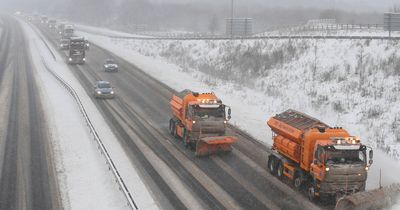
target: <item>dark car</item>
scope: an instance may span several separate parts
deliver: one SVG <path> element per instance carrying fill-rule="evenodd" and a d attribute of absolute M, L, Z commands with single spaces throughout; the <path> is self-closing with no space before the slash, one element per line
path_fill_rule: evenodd
<path fill-rule="evenodd" d="M 105 81 L 98 81 L 95 83 L 94 90 L 94 94 L 95 98 L 114 98 L 115 94 L 113 88 L 110 83 L 111 82 Z"/>
<path fill-rule="evenodd" d="M 107 72 L 118 72 L 119 68 L 118 70 L 118 65 L 116 63 L 113 59 L 107 59 L 105 62 L 104 67 L 104 71 Z"/>
<path fill-rule="evenodd" d="M 62 50 L 67 50 L 69 49 L 70 39 L 62 39 L 64 38 L 60 39 L 60 44 L 59 49 Z"/>

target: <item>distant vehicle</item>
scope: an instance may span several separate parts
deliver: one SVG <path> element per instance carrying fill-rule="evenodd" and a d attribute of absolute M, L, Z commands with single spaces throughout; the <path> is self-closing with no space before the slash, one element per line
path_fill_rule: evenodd
<path fill-rule="evenodd" d="M 61 38 L 60 41 L 59 49 L 62 50 L 68 50 L 69 48 L 70 43 L 70 39 L 65 39 Z"/>
<path fill-rule="evenodd" d="M 71 37 L 70 39 L 68 57 L 68 64 L 84 64 L 86 60 L 85 55 L 85 45 L 84 38 L 82 37 Z"/>
<path fill-rule="evenodd" d="M 118 72 L 119 68 L 118 70 L 118 65 L 116 63 L 113 59 L 107 59 L 105 62 L 104 67 L 104 71 L 107 72 Z"/>
<path fill-rule="evenodd" d="M 69 38 L 73 36 L 74 34 L 74 29 L 73 25 L 67 24 L 64 25 L 64 26 L 61 34 L 62 38 Z"/>
<path fill-rule="evenodd" d="M 57 26 L 57 30 L 60 35 L 62 35 L 64 28 L 66 24 L 64 23 L 59 23 Z"/>
<path fill-rule="evenodd" d="M 41 17 L 41 23 L 43 24 L 47 24 L 48 18 L 48 17 L 44 15 L 42 16 Z"/>
<path fill-rule="evenodd" d="M 110 83 L 111 82 L 105 81 L 97 81 L 94 86 L 94 94 L 95 98 L 114 98 L 115 94 L 113 88 Z"/>
<path fill-rule="evenodd" d="M 55 29 L 56 27 L 56 23 L 58 22 L 54 19 L 50 19 L 48 22 L 48 27 L 51 29 Z"/>

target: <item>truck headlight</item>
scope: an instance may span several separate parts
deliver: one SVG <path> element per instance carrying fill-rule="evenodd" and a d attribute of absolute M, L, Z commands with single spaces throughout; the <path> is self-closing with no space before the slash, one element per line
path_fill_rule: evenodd
<path fill-rule="evenodd" d="M 97 94 L 101 94 L 101 91 L 97 91 Z"/>
<path fill-rule="evenodd" d="M 369 167 L 367 165 L 365 168 L 365 171 L 368 171 L 369 169 Z"/>
<path fill-rule="evenodd" d="M 114 91 L 111 91 L 110 94 L 114 94 Z"/>
<path fill-rule="evenodd" d="M 69 61 L 72 61 L 72 58 L 69 58 Z"/>
<path fill-rule="evenodd" d="M 83 58 L 83 61 L 86 61 L 86 58 Z"/>
<path fill-rule="evenodd" d="M 228 121 L 224 120 L 224 124 L 227 124 L 227 122 Z"/>
<path fill-rule="evenodd" d="M 193 124 L 197 123 L 195 122 L 197 121 L 192 121 Z"/>
<path fill-rule="evenodd" d="M 326 172 L 329 172 L 330 170 L 329 166 L 328 168 L 327 166 L 325 169 Z"/>

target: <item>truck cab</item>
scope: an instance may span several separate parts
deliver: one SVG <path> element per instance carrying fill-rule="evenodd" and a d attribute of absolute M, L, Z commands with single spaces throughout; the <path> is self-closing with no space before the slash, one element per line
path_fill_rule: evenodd
<path fill-rule="evenodd" d="M 67 60 L 68 64 L 84 64 L 86 60 L 85 55 L 85 42 L 83 37 L 71 37 L 70 40 L 69 51 Z"/>
<path fill-rule="evenodd" d="M 231 117 L 231 110 L 228 106 L 224 105 L 220 99 L 218 99 L 214 93 L 199 93 L 188 90 L 184 90 L 174 95 L 170 103 L 172 110 L 173 116 L 170 121 L 169 129 L 172 135 L 182 138 L 184 145 L 191 148 L 196 151 L 196 155 L 200 156 L 212 154 L 220 152 L 227 152 L 231 151 L 231 145 L 236 141 L 236 137 L 226 135 L 227 122 Z"/>
<path fill-rule="evenodd" d="M 361 144 L 359 139 L 356 137 L 347 137 L 345 138 L 333 138 L 323 141 L 317 141 L 314 152 L 314 158 L 310 170 L 313 181 L 316 185 L 312 185 L 309 194 L 312 200 L 317 192 L 320 195 L 340 197 L 365 190 L 365 185 L 369 168 L 372 163 L 372 150 L 370 150 L 369 157 L 370 161 L 367 161 L 367 147 Z"/>
<path fill-rule="evenodd" d="M 361 143 L 360 139 L 351 135 L 344 129 L 340 127 L 332 127 L 318 120 L 303 113 L 293 110 L 288 110 L 269 119 L 267 122 L 273 133 L 273 145 L 267 163 L 269 171 L 280 179 L 287 179 L 291 180 L 295 188 L 300 189 L 304 187 L 308 187 L 308 195 L 310 199 L 332 197 L 340 198 L 341 196 L 365 190 L 368 169 L 372 163 L 372 149 Z M 367 148 L 371 149 L 369 155 L 370 160 L 367 163 Z"/>
<path fill-rule="evenodd" d="M 74 27 L 71 25 L 64 25 L 64 27 L 62 31 L 62 38 L 70 38 L 74 36 Z"/>

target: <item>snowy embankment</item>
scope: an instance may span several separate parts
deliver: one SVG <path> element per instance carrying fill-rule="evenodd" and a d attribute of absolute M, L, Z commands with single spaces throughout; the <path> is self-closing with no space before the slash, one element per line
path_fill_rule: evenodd
<path fill-rule="evenodd" d="M 400 61 L 399 42 L 380 40 L 371 41 L 365 40 L 245 40 L 223 41 L 155 41 L 114 39 L 83 32 L 78 32 L 92 42 L 108 50 L 129 61 L 160 81 L 179 91 L 188 88 L 197 91 L 213 91 L 227 104 L 233 107 L 233 118 L 231 122 L 267 145 L 271 145 L 271 133 L 265 122 L 268 118 L 289 108 L 301 111 L 316 117 L 332 126 L 340 126 L 346 128 L 351 134 L 360 136 L 365 143 L 375 148 L 375 162 L 371 169 L 367 188 L 377 188 L 379 181 L 379 170 L 382 169 L 382 184 L 387 185 L 394 182 L 400 182 L 400 177 L 392 175 L 400 172 L 400 166 L 395 159 L 399 157 L 397 150 L 397 142 L 400 137 L 400 107 L 398 103 L 400 95 Z"/>
<path fill-rule="evenodd" d="M 87 127 L 75 101 L 71 96 L 46 69 L 45 64 L 74 88 L 81 100 L 92 122 L 120 173 L 133 197 L 140 209 L 159 209 L 146 187 L 139 177 L 128 157 L 102 116 L 85 91 L 66 65 L 63 57 L 58 54 L 56 50 L 50 47 L 55 54 L 57 60 L 54 60 L 50 52 L 44 44 L 36 31 L 26 23 L 21 21 L 29 42 L 30 51 L 36 70 L 37 79 L 50 128 L 58 178 L 64 209 L 129 209 L 127 202 L 107 166 L 104 158 L 97 149 L 97 145 Z"/>
<path fill-rule="evenodd" d="M 127 33 L 108 29 L 91 26 L 84 25 L 78 24 L 74 24 L 75 28 L 78 30 L 84 31 L 90 33 L 92 33 L 105 36 L 109 36 L 124 37 L 137 37 L 141 38 L 150 37 L 148 36 L 140 35 Z"/>
<path fill-rule="evenodd" d="M 273 30 L 265 32 L 254 34 L 254 36 L 273 36 L 284 35 L 297 36 L 301 35 L 314 36 L 363 36 L 380 37 L 389 35 L 388 31 L 384 31 L 372 25 L 368 28 L 364 25 L 361 30 L 358 25 L 354 25 L 354 29 L 350 24 L 347 29 L 346 26 L 343 26 L 338 29 L 334 29 L 338 26 L 334 25 L 321 25 L 314 27 L 324 28 L 326 29 L 313 30 L 305 28 L 303 26 L 283 28 L 279 30 Z M 392 32 L 390 36 L 396 37 L 400 37 L 400 32 Z"/>

